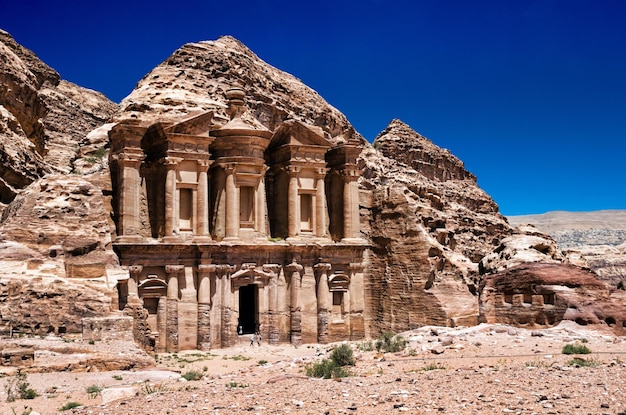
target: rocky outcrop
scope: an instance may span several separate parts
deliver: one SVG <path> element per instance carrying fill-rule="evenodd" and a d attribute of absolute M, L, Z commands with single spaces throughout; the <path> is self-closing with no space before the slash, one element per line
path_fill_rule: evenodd
<path fill-rule="evenodd" d="M 479 260 L 494 249 L 510 231 L 507 221 L 499 214 L 497 206 L 490 197 L 479 188 L 473 176 L 463 168 L 463 164 L 446 150 L 441 149 L 400 121 L 395 119 L 375 140 L 372 148 L 364 148 L 360 158 L 363 171 L 361 186 L 363 193 L 361 215 L 365 235 L 372 243 L 371 262 L 368 269 L 369 307 L 372 311 L 371 324 L 378 330 L 401 331 L 427 324 L 449 325 L 476 324 L 478 315 L 478 308 L 476 280 Z"/>
<path fill-rule="evenodd" d="M 23 267 L 30 270 L 36 270 L 61 277 L 76 278 L 99 278 L 103 276 L 107 266 L 117 264 L 117 259 L 110 246 L 111 241 L 110 230 L 101 190 L 83 178 L 50 175 L 35 182 L 20 194 L 5 210 L 0 228 L 0 240 L 5 252 L 3 262 L 11 261 L 21 265 L 5 266 L 1 274 L 6 274 L 9 269 L 15 271 Z"/>
<path fill-rule="evenodd" d="M 7 204 L 24 188 L 38 178 L 50 172 L 70 172 L 73 168 L 73 161 L 81 156 L 79 148 L 88 133 L 105 122 L 118 107 L 101 94 L 61 80 L 59 74 L 37 58 L 34 53 L 20 45 L 7 33 L 0 29 L 0 203 Z M 95 152 L 108 143 L 104 140 L 97 143 Z"/>
<path fill-rule="evenodd" d="M 299 120 L 322 128 L 328 138 L 337 141 L 356 139 L 364 142 L 342 113 L 330 105 L 316 92 L 291 75 L 271 66 L 263 61 L 239 41 L 229 36 L 225 36 L 213 41 L 206 41 L 184 45 L 144 77 L 129 96 L 121 102 L 121 110 L 114 119 L 140 118 L 145 122 L 151 119 L 163 122 L 180 119 L 189 114 L 214 111 L 214 123 L 219 127 L 228 122 L 229 117 L 226 113 L 225 91 L 234 86 L 245 87 L 247 105 L 251 111 L 247 121 L 253 124 L 255 118 L 271 131 L 287 119 Z"/>
<path fill-rule="evenodd" d="M 623 292 L 610 290 L 608 284 L 599 280 L 593 272 L 573 265 L 535 262 L 518 265 L 506 270 L 485 277 L 480 288 L 480 316 L 481 322 L 510 324 L 529 328 L 553 326 L 564 320 L 571 320 L 581 325 L 594 324 L 605 324 L 613 328 L 619 335 L 623 334 L 626 327 L 626 296 Z"/>
<path fill-rule="evenodd" d="M 605 210 L 590 212 L 574 212 L 558 211 L 537 215 L 512 216 L 507 219 L 514 225 L 530 223 L 542 232 L 551 235 L 558 244 L 559 248 L 564 251 L 570 259 L 579 265 L 589 267 L 604 281 L 608 282 L 611 286 L 626 289 L 626 211 L 614 210 Z"/>
<path fill-rule="evenodd" d="M 111 313 L 113 306 L 111 292 L 100 286 L 83 282 L 79 283 L 73 282 L 66 279 L 35 276 L 15 276 L 0 277 L 0 335 L 7 336 L 19 334 L 34 335 L 82 333 L 82 318 L 87 317 L 103 316 Z"/>

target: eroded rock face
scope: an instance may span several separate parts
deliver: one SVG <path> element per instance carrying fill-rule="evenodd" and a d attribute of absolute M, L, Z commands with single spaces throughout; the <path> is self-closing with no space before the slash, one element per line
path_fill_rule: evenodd
<path fill-rule="evenodd" d="M 361 208 L 362 226 L 372 245 L 371 263 L 368 269 L 370 296 L 367 300 L 371 311 L 371 324 L 378 330 L 401 331 L 427 324 L 450 325 L 476 325 L 478 313 L 475 279 L 478 261 L 497 246 L 511 230 L 493 200 L 478 187 L 472 174 L 466 171 L 460 161 L 446 150 L 440 149 L 399 120 L 395 120 L 375 139 L 374 148 L 365 148 L 361 155 L 363 174 L 360 187 L 365 190 Z"/>
<path fill-rule="evenodd" d="M 89 284 L 72 282 L 62 278 L 11 276 L 4 275 L 0 280 L 0 334 L 6 336 L 18 334 L 37 335 L 44 335 L 50 333 L 61 334 L 82 333 L 82 318 L 107 315 L 111 313 L 113 304 L 111 294 L 108 290 Z"/>
<path fill-rule="evenodd" d="M 6 205 L 26 186 L 45 174 L 53 172 L 70 172 L 73 168 L 73 161 L 80 157 L 79 146 L 90 131 L 103 124 L 117 110 L 117 105 L 107 99 L 101 94 L 61 80 L 59 74 L 37 58 L 34 53 L 20 45 L 7 33 L 0 30 L 0 203 Z M 108 143 L 104 140 L 98 143 L 94 152 Z"/>
<path fill-rule="evenodd" d="M 114 119 L 140 118 L 144 123 L 151 119 L 163 122 L 178 120 L 188 114 L 214 111 L 216 125 L 221 126 L 230 119 L 226 112 L 225 91 L 234 86 L 245 87 L 247 105 L 251 109 L 250 114 L 272 132 L 279 124 L 288 119 L 299 120 L 322 128 L 330 139 L 344 141 L 354 138 L 364 142 L 342 113 L 330 105 L 316 92 L 291 75 L 275 68 L 263 61 L 239 41 L 229 36 L 225 36 L 213 41 L 206 41 L 184 45 L 144 77 L 130 95 L 121 102 L 121 110 Z"/>
<path fill-rule="evenodd" d="M 618 334 L 623 334 L 626 326 L 626 306 L 624 302 L 625 296 L 623 292 L 609 289 L 609 285 L 599 279 L 592 271 L 568 264 L 548 263 L 535 263 L 521 264 L 500 272 L 485 277 L 481 285 L 480 317 L 482 322 L 511 324 L 530 328 L 552 326 L 563 320 L 570 320 L 582 325 L 593 324 L 606 324 L 614 328 Z"/>
<path fill-rule="evenodd" d="M 6 264 L 1 273 L 5 274 L 22 269 L 71 278 L 99 278 L 103 276 L 107 266 L 117 264 L 117 259 L 110 246 L 111 241 L 109 224 L 101 190 L 83 178 L 74 176 L 50 175 L 35 182 L 25 190 L 5 209 L 0 227 L 0 240 L 5 254 L 2 262 Z M 8 262 L 16 262 L 11 267 Z"/>

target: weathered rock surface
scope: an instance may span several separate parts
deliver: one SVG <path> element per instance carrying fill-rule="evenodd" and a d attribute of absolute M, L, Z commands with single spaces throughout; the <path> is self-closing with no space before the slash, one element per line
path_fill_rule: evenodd
<path fill-rule="evenodd" d="M 110 292 L 101 286 L 87 283 L 77 283 L 64 279 L 59 278 L 24 276 L 15 275 L 0 277 L 0 335 L 9 336 L 19 334 L 34 335 L 82 333 L 82 317 L 99 316 L 110 314 L 112 310 L 112 297 Z"/>
<path fill-rule="evenodd" d="M 354 138 L 364 141 L 351 125 L 343 114 L 329 104 L 316 92 L 291 75 L 271 66 L 263 61 L 239 41 L 229 36 L 225 36 L 213 41 L 206 41 L 184 45 L 144 77 L 130 95 L 120 103 L 121 110 L 115 117 L 117 121 L 140 116 L 144 122 L 152 117 L 156 121 L 176 120 L 188 114 L 214 111 L 216 124 L 226 124 L 229 119 L 226 110 L 225 90 L 237 85 L 245 87 L 247 104 L 251 115 L 272 131 L 281 123 L 288 119 L 300 120 L 322 128 L 331 140 L 348 140 Z M 251 118 L 243 121 L 255 123 Z"/>
<path fill-rule="evenodd" d="M 110 246 L 110 231 L 101 190 L 86 180 L 76 176 L 48 175 L 32 184 L 19 194 L 3 213 L 3 220 L 0 226 L 0 284 L 2 288 L 0 329 L 6 334 L 12 331 L 30 334 L 45 334 L 51 329 L 58 333 L 60 328 L 68 333 L 81 333 L 81 317 L 106 316 L 116 307 L 117 293 L 109 287 L 106 277 L 107 268 L 117 265 L 117 259 Z"/>
<path fill-rule="evenodd" d="M 20 45 L 7 33 L 0 30 L 0 201 L 3 205 L 9 203 L 19 191 L 38 178 L 49 172 L 70 172 L 73 168 L 72 163 L 79 155 L 79 146 L 90 131 L 103 124 L 117 109 L 117 105 L 107 99 L 101 94 L 61 80 L 59 74 L 37 58 L 34 53 Z M 95 148 L 106 146 L 107 141 L 100 141 Z"/>
<path fill-rule="evenodd" d="M 605 210 L 592 212 L 572 212 L 558 211 L 537 215 L 508 216 L 509 222 L 514 225 L 529 223 L 533 225 L 542 232 L 551 235 L 556 241 L 560 249 L 566 250 L 569 257 L 579 265 L 591 268 L 602 280 L 606 281 L 614 287 L 624 288 L 626 284 L 626 211 L 612 210 Z"/>
<path fill-rule="evenodd" d="M 516 281 L 512 270 L 526 270 L 515 289 L 522 291 L 537 288 L 548 269 L 555 275 L 568 268 L 579 282 L 554 278 L 555 286 L 582 285 L 593 278 L 582 269 L 559 264 L 563 260 L 557 249 L 542 236 L 524 231 L 512 240 L 514 233 L 490 197 L 479 188 L 474 177 L 455 156 L 439 148 L 400 121 L 394 119 L 370 146 L 354 129 L 343 115 L 294 77 L 270 66 L 232 37 L 185 45 L 143 78 L 124 101 L 110 123 L 105 123 L 117 106 L 98 94 L 61 81 L 59 75 L 5 33 L 0 31 L 0 47 L 3 69 L 0 73 L 0 170 L 0 201 L 5 207 L 0 225 L 0 247 L 7 312 L 2 311 L 2 324 L 28 332 L 39 332 L 47 327 L 36 325 L 39 318 L 55 330 L 78 330 L 77 319 L 84 316 L 102 317 L 117 307 L 104 273 L 117 262 L 109 247 L 113 230 L 110 223 L 109 197 L 113 192 L 107 169 L 107 132 L 117 122 L 136 119 L 168 122 L 206 111 L 214 111 L 213 128 L 219 128 L 228 121 L 224 90 L 236 85 L 245 87 L 250 113 L 271 131 L 290 118 L 320 127 L 326 138 L 335 143 L 351 140 L 362 147 L 359 163 L 363 171 L 360 181 L 361 235 L 371 243 L 366 271 L 367 291 L 365 318 L 371 332 L 386 330 L 397 332 L 424 325 L 476 325 L 479 317 L 478 282 L 489 272 L 482 292 L 496 294 Z M 620 321 L 620 299 L 614 304 L 607 287 L 595 285 L 587 292 L 559 290 L 563 303 L 577 307 L 575 312 L 567 310 L 561 318 L 590 323 Z M 52 284 L 67 292 L 54 305 L 54 322 L 30 311 L 29 304 L 41 308 Z M 81 177 L 41 176 L 47 173 L 73 171 L 85 176 Z M 536 261 L 555 268 L 535 269 L 528 261 Z M 88 280 L 81 292 L 76 278 Z"/>
<path fill-rule="evenodd" d="M 361 188 L 365 191 L 362 203 L 362 227 L 372 246 L 371 264 L 368 270 L 370 296 L 367 300 L 372 311 L 372 324 L 380 330 L 400 331 L 428 324 L 449 325 L 476 324 L 478 315 L 475 280 L 478 261 L 497 246 L 511 230 L 493 200 L 478 187 L 472 174 L 466 171 L 460 161 L 446 150 L 440 149 L 399 120 L 395 120 L 375 139 L 374 148 L 365 147 L 361 155 L 363 173 Z"/>
<path fill-rule="evenodd" d="M 621 291 L 613 291 L 591 271 L 568 264 L 542 263 L 535 262 L 518 265 L 504 271 L 489 275 L 484 278 L 480 288 L 481 297 L 480 302 L 481 322 L 513 324 L 530 328 L 555 325 L 564 320 L 570 320 L 582 325 L 593 324 L 606 324 L 615 329 L 618 334 L 623 334 L 626 326 L 626 295 Z"/>

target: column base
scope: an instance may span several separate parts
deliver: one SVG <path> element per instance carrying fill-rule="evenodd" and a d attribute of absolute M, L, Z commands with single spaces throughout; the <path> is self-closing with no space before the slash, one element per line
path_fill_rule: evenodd
<path fill-rule="evenodd" d="M 144 238 L 138 235 L 120 235 L 115 239 L 115 243 L 142 243 L 144 240 Z"/>
<path fill-rule="evenodd" d="M 229 237 L 224 237 L 222 240 L 222 242 L 240 242 L 241 239 L 239 237 L 235 236 L 227 236 Z"/>
<path fill-rule="evenodd" d="M 361 238 L 344 238 L 339 242 L 346 244 L 366 244 L 367 242 L 365 239 Z"/>
<path fill-rule="evenodd" d="M 172 235 L 170 236 L 166 236 L 162 238 L 162 242 L 167 243 L 182 243 L 182 239 L 181 238 L 177 236 Z"/>
<path fill-rule="evenodd" d="M 206 244 L 216 242 L 209 236 L 197 236 L 192 239 L 193 244 L 194 243 L 199 244 Z"/>

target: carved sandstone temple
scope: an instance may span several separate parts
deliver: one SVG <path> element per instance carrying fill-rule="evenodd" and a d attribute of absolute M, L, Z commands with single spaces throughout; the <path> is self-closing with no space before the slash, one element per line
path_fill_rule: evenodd
<path fill-rule="evenodd" d="M 325 342 L 364 338 L 364 305 L 363 256 L 366 244 L 360 237 L 356 156 L 360 150 L 353 142 L 334 144 L 325 138 L 321 129 L 290 119 L 271 132 L 247 115 L 242 89 L 227 90 L 230 121 L 218 128 L 213 126 L 213 113 L 209 112 L 183 119 L 176 123 L 129 121 L 117 124 L 110 132 L 111 152 L 110 168 L 114 190 L 114 209 L 118 235 L 113 245 L 129 275 L 118 283 L 120 308 L 134 309 L 135 316 L 142 315 L 146 329 L 141 334 L 156 351 L 217 348 L 235 345 L 241 335 L 260 329 L 264 341 L 271 343 Z"/>

